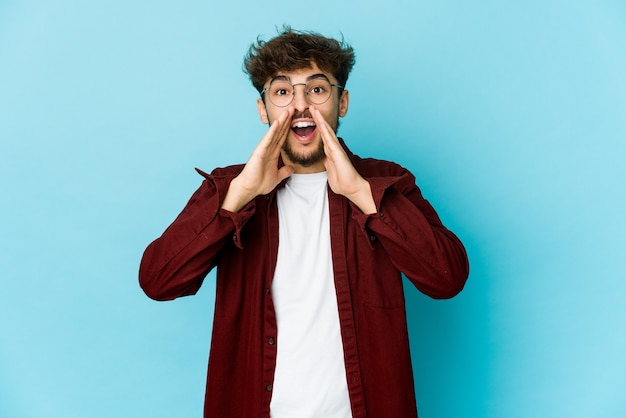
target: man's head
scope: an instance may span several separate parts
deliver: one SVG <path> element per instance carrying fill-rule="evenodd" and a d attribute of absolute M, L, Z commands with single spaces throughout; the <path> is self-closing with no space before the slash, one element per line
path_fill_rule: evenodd
<path fill-rule="evenodd" d="M 298 32 L 286 27 L 278 36 L 266 42 L 259 40 L 251 46 L 243 64 L 253 84 L 261 94 L 261 98 L 257 101 L 259 114 L 263 123 L 270 123 L 287 109 L 292 115 L 291 130 L 284 144 L 282 155 L 286 163 L 294 166 L 297 172 L 315 172 L 324 170 L 324 156 L 323 141 L 310 112 L 311 105 L 318 109 L 328 124 L 336 131 L 339 124 L 338 119 L 347 113 L 349 97 L 345 84 L 355 61 L 354 53 L 351 47 L 345 43 L 310 32 Z"/>
<path fill-rule="evenodd" d="M 352 47 L 344 42 L 332 38 L 328 38 L 313 32 L 303 32 L 293 30 L 289 27 L 284 27 L 282 32 L 277 36 L 267 41 L 259 39 L 250 48 L 244 60 L 244 68 L 255 88 L 261 93 L 267 80 L 273 78 L 280 72 L 289 72 L 309 67 L 314 63 L 324 72 L 332 74 L 341 86 L 345 86 L 350 72 L 355 62 L 355 55 Z"/>

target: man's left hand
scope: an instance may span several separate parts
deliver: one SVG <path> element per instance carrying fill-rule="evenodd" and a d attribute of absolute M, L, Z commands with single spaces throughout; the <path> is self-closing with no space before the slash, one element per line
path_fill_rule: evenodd
<path fill-rule="evenodd" d="M 342 195 L 347 198 L 360 208 L 363 213 L 370 214 L 376 212 L 376 207 L 373 199 L 369 182 L 362 177 L 356 170 L 349 159 L 333 130 L 318 110 L 314 106 L 310 106 L 310 110 L 317 127 L 320 131 L 324 146 L 325 157 L 324 164 L 327 171 L 329 185 L 334 193 Z"/>

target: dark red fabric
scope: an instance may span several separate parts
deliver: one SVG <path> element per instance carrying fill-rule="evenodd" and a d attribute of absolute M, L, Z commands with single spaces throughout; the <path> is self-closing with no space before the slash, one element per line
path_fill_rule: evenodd
<path fill-rule="evenodd" d="M 354 417 L 384 418 L 395 417 L 409 418 L 417 416 L 401 272 L 421 291 L 434 298 L 449 298 L 461 291 L 470 272 L 465 250 L 457 237 L 443 226 L 430 204 L 424 200 L 412 174 L 394 163 L 371 159 L 362 159 L 347 151 L 356 169 L 370 182 L 378 213 L 366 215 L 345 198 L 329 191 L 331 247 L 349 393 Z M 272 301 L 271 286 L 278 249 L 278 219 L 275 191 L 266 196 L 258 196 L 238 214 L 219 209 L 230 182 L 244 167 L 239 165 L 214 170 L 211 175 L 198 171 L 206 178 L 181 213 L 162 235 L 148 246 L 141 261 L 139 276 L 140 285 L 148 296 L 157 300 L 168 300 L 196 293 L 210 270 L 217 265 L 216 301 L 209 362 L 204 414 L 206 418 L 268 417 L 278 343 L 276 319 Z"/>

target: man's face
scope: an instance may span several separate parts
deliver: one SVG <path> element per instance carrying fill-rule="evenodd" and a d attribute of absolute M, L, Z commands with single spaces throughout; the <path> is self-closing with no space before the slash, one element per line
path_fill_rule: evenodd
<path fill-rule="evenodd" d="M 331 128 L 336 132 L 338 125 L 338 118 L 346 115 L 348 107 L 349 96 L 347 91 L 332 87 L 330 93 L 330 98 L 322 104 L 311 104 L 308 100 L 315 101 L 313 94 L 317 91 L 314 82 L 326 79 L 332 84 L 337 84 L 337 80 L 331 75 L 320 70 L 314 62 L 311 67 L 289 72 L 281 72 L 272 79 L 266 81 L 264 88 L 269 89 L 270 85 L 279 81 L 286 82 L 286 86 L 292 85 L 295 95 L 291 103 L 286 106 L 281 107 L 272 102 L 270 95 L 274 93 L 270 90 L 265 92 L 265 101 L 258 99 L 258 110 L 262 121 L 267 124 L 271 124 L 286 108 L 292 112 L 291 129 L 285 142 L 281 154 L 285 163 L 294 167 L 296 173 L 307 173 L 320 172 L 325 170 L 323 162 L 325 156 L 320 132 L 315 123 L 309 109 L 311 105 L 317 108 Z M 307 83 L 315 89 L 307 97 L 305 90 Z"/>

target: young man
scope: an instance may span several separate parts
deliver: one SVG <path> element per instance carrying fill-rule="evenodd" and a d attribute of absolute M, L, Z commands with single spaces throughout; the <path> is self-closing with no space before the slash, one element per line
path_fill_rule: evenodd
<path fill-rule="evenodd" d="M 257 102 L 260 118 L 270 126 L 246 164 L 216 169 L 210 174 L 199 172 L 205 179 L 178 217 L 144 252 L 138 277 L 146 295 L 161 301 L 196 293 L 208 272 L 217 266 L 216 300 L 205 402 L 205 417 L 243 417 L 405 418 L 417 416 L 401 274 L 405 275 L 419 290 L 434 298 L 449 298 L 460 292 L 466 281 L 469 267 L 465 251 L 457 237 L 443 226 L 430 204 L 422 197 L 411 173 L 394 163 L 356 157 L 336 135 L 338 120 L 348 112 L 349 94 L 344 86 L 354 63 L 353 49 L 344 43 L 315 34 L 286 29 L 275 38 L 252 45 L 244 65 L 261 98 Z"/>

